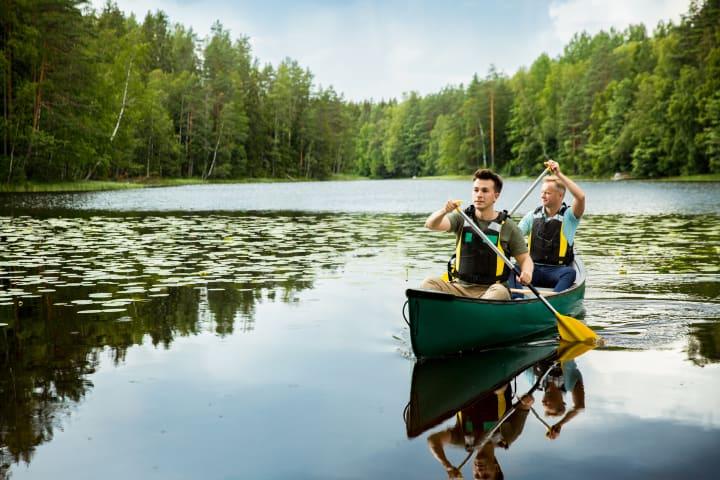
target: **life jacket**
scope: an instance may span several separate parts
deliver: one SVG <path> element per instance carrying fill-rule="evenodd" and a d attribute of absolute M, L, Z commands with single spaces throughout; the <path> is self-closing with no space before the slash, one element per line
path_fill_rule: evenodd
<path fill-rule="evenodd" d="M 563 223 L 564 215 L 568 207 L 564 202 L 557 214 L 546 221 L 543 217 L 543 206 L 538 207 L 533 213 L 533 219 L 532 230 L 528 241 L 528 245 L 533 262 L 540 264 L 553 265 L 568 265 L 572 263 L 574 258 L 573 245 L 568 243 L 563 231 Z"/>
<path fill-rule="evenodd" d="M 552 367 L 550 371 L 545 375 L 541 383 L 538 388 L 539 390 L 543 391 L 547 390 L 548 386 L 551 384 L 564 393 L 566 391 L 565 387 L 565 383 L 564 372 L 560 364 Z M 536 376 L 541 376 L 542 372 L 540 368 L 536 368 L 534 371 Z"/>
<path fill-rule="evenodd" d="M 477 400 L 467 407 L 457 412 L 456 413 L 456 421 L 461 433 L 462 433 L 466 450 L 470 451 L 484 436 L 485 432 L 492 430 L 500 419 L 504 416 L 508 408 L 510 408 L 512 403 L 512 392 L 509 384 L 502 393 L 492 393 Z M 501 440 L 501 435 L 497 440 Z M 503 447 L 507 448 L 506 443 Z"/>
<path fill-rule="evenodd" d="M 475 233 L 470 225 L 465 220 L 460 237 L 457 243 L 454 259 L 454 264 L 449 267 L 449 278 L 458 278 L 469 283 L 482 284 L 489 284 L 506 281 L 509 277 L 510 270 L 499 256 Z M 508 244 L 500 239 L 501 228 L 508 216 L 506 212 L 501 212 L 483 231 L 501 252 L 505 253 L 508 249 Z M 471 219 L 475 219 L 474 206 L 470 205 L 465 212 Z"/>

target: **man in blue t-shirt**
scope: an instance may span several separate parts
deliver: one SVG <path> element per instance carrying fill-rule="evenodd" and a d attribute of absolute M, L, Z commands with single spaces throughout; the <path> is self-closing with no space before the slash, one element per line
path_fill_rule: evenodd
<path fill-rule="evenodd" d="M 562 173 L 557 162 L 550 160 L 544 164 L 549 168 L 553 175 L 545 178 L 541 190 L 541 206 L 525 215 L 518 225 L 523 235 L 529 235 L 528 242 L 531 257 L 535 265 L 532 281 L 533 286 L 552 288 L 557 292 L 565 290 L 573 284 L 576 274 L 572 265 L 574 257 L 573 245 L 576 231 L 585 209 L 585 194 L 579 186 Z M 567 188 L 574 198 L 572 206 L 567 206 L 563 201 Z"/>

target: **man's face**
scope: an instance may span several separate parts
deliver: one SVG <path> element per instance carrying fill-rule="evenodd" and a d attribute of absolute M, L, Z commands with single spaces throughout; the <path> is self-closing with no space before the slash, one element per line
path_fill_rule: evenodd
<path fill-rule="evenodd" d="M 553 182 L 544 182 L 541 189 L 541 201 L 543 206 L 550 209 L 554 209 L 559 208 L 562 202 L 564 196 L 564 192 L 557 188 Z"/>
<path fill-rule="evenodd" d="M 494 182 L 489 179 L 475 179 L 473 183 L 473 204 L 477 210 L 483 210 L 494 205 L 500 195 L 495 190 Z"/>
<path fill-rule="evenodd" d="M 561 415 L 565 412 L 566 408 L 562 393 L 558 388 L 549 386 L 546 390 L 542 399 L 542 403 L 545 410 L 545 414 L 549 416 L 557 416 Z"/>

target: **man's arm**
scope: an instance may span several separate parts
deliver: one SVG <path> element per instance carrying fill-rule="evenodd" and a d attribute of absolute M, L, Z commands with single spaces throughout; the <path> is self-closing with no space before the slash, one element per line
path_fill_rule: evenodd
<path fill-rule="evenodd" d="M 573 407 L 564 415 L 562 419 L 551 427 L 547 434 L 548 438 L 553 439 L 557 438 L 560 434 L 562 426 L 564 425 L 575 417 L 585 409 L 585 398 L 584 385 L 582 379 L 579 379 L 572 391 L 573 403 Z"/>
<path fill-rule="evenodd" d="M 451 223 L 446 216 L 457 208 L 457 204 L 453 200 L 448 200 L 444 207 L 431 214 L 426 220 L 425 227 L 431 230 L 436 231 L 448 232 L 451 228 Z"/>
<path fill-rule="evenodd" d="M 524 236 L 528 236 L 531 232 L 533 221 L 533 212 L 532 210 L 528 212 L 525 215 L 518 224 L 519 229 Z"/>
<path fill-rule="evenodd" d="M 519 436 L 523 430 L 531 407 L 534 402 L 532 395 L 524 395 L 517 406 L 516 411 L 511 414 L 505 423 L 500 428 L 503 438 L 510 446 Z"/>
<path fill-rule="evenodd" d="M 534 268 L 534 264 L 529 254 L 527 253 L 517 254 L 515 256 L 521 271 L 521 274 L 518 280 L 524 285 L 530 284 L 532 281 L 532 277 Z"/>
<path fill-rule="evenodd" d="M 584 212 L 585 208 L 585 192 L 574 182 L 560 171 L 559 163 L 551 160 L 546 162 L 546 166 L 563 182 L 572 195 L 574 199 L 572 207 L 574 215 L 578 219 L 580 219 Z"/>
<path fill-rule="evenodd" d="M 430 450 L 433 455 L 442 465 L 448 474 L 450 478 L 456 478 L 459 471 L 450 463 L 445 454 L 443 445 L 451 441 L 451 431 L 448 429 L 430 435 L 427 440 Z"/>
<path fill-rule="evenodd" d="M 529 254 L 525 239 L 520 230 L 510 218 L 503 226 L 503 229 L 509 228 L 509 237 L 508 241 L 509 245 L 509 254 L 515 258 L 522 273 L 518 278 L 521 283 L 525 285 L 531 283 L 534 266 L 534 264 Z"/>

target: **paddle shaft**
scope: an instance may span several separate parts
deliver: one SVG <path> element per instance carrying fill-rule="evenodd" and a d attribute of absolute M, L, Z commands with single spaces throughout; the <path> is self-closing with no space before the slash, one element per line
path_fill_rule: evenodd
<path fill-rule="evenodd" d="M 521 402 L 521 397 L 503 416 L 491 430 L 485 434 L 482 441 L 478 445 L 476 449 L 480 450 L 485 446 L 492 436 L 497 430 L 517 409 Z M 554 361 L 536 381 L 529 391 L 522 396 L 532 395 L 556 364 L 558 363 Z"/>
<path fill-rule="evenodd" d="M 530 194 L 541 180 L 542 180 L 544 176 L 550 172 L 550 168 L 546 168 L 537 178 L 524 194 L 513 207 L 509 212 L 507 216 L 512 216 L 515 212 Z"/>
<path fill-rule="evenodd" d="M 545 426 L 548 431 L 550 431 L 552 427 L 544 420 L 543 420 L 535 410 L 532 406 L 530 409 L 530 410 L 539 421 Z"/>
<path fill-rule="evenodd" d="M 516 275 L 520 276 L 521 272 L 518 267 L 511 262 L 489 239 L 476 224 L 474 220 L 470 218 L 467 214 L 458 207 L 457 210 L 459 213 L 471 227 L 475 233 L 479 235 L 483 240 L 506 264 Z M 525 285 L 544 303 L 546 307 L 552 311 L 556 316 L 561 315 L 557 311 L 540 293 L 532 284 Z"/>

